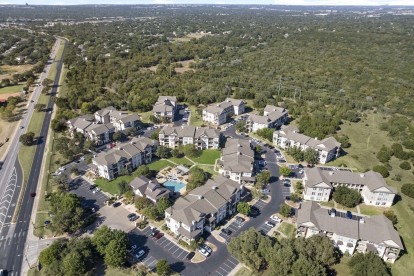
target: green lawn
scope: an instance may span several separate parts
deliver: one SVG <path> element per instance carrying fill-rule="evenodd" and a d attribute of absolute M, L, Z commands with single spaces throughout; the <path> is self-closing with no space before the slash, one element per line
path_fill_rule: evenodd
<path fill-rule="evenodd" d="M 351 275 L 351 271 L 348 265 L 347 265 L 350 258 L 350 257 L 343 256 L 338 264 L 333 265 L 331 268 L 335 270 L 337 276 L 346 276 Z"/>
<path fill-rule="evenodd" d="M 360 204 L 359 207 L 362 214 L 369 216 L 377 215 L 382 214 L 383 210 L 380 208 L 373 206 L 366 205 L 364 204 Z"/>
<path fill-rule="evenodd" d="M 59 97 L 67 97 L 69 90 L 67 83 L 64 81 L 66 78 L 67 72 L 68 74 L 68 68 L 63 65 L 62 67 L 60 79 L 59 84 Z"/>
<path fill-rule="evenodd" d="M 63 43 L 60 43 L 60 45 L 56 55 L 53 63 L 50 69 L 48 77 L 49 79 L 54 80 L 57 72 L 57 68 L 58 62 L 61 58 L 63 53 L 64 45 Z"/>
<path fill-rule="evenodd" d="M 148 166 L 150 170 L 157 171 L 157 172 L 169 166 L 173 166 L 174 165 L 170 162 L 166 160 L 157 160 L 157 161 L 150 163 Z"/>
<path fill-rule="evenodd" d="M 214 171 L 214 167 L 213 166 L 205 165 L 195 165 L 200 168 L 204 171 L 207 172 L 213 176 L 217 175 L 218 173 Z"/>
<path fill-rule="evenodd" d="M 120 176 L 115 179 L 111 181 L 109 181 L 103 178 L 99 178 L 95 180 L 95 184 L 100 187 L 103 191 L 107 192 L 113 195 L 118 194 L 120 194 L 119 186 L 118 185 L 121 181 L 125 181 L 128 183 L 129 183 L 136 177 L 132 175 L 123 175 L 125 176 Z"/>
<path fill-rule="evenodd" d="M 204 124 L 203 119 L 202 121 L 202 116 L 197 113 L 196 108 L 195 106 L 190 105 L 189 108 L 191 112 L 190 121 L 190 125 L 195 126 L 200 126 Z"/>
<path fill-rule="evenodd" d="M 296 228 L 295 225 L 286 222 L 282 222 L 282 223 L 277 230 L 282 233 L 286 235 L 289 239 L 290 238 L 295 236 L 295 232 Z"/>
<path fill-rule="evenodd" d="M 200 157 L 194 158 L 189 158 L 192 160 L 197 163 L 202 164 L 207 164 L 214 165 L 216 160 L 216 159 L 220 158 L 221 152 L 218 150 L 211 149 L 207 149 L 202 151 Z"/>
<path fill-rule="evenodd" d="M 22 84 L 20 85 L 9 86 L 1 88 L 0 89 L 0 94 L 8 94 L 21 92 L 23 88 L 26 85 Z"/>
<path fill-rule="evenodd" d="M 141 119 L 142 122 L 147 123 L 153 123 L 149 120 L 150 116 L 154 113 L 151 111 L 146 112 L 140 113 Z"/>
<path fill-rule="evenodd" d="M 186 165 L 191 166 L 195 164 L 191 162 L 191 161 L 184 157 L 180 158 L 172 157 L 167 160 L 169 160 L 177 164 Z"/>

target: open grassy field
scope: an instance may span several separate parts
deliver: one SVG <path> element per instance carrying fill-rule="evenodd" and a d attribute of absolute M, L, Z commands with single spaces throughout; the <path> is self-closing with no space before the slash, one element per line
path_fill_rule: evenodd
<path fill-rule="evenodd" d="M 346 276 L 351 275 L 351 271 L 347 264 L 350 258 L 351 257 L 343 256 L 338 264 L 336 264 L 333 266 L 331 267 L 336 271 L 336 275 L 339 276 Z"/>
<path fill-rule="evenodd" d="M 52 80 L 54 80 L 55 77 L 57 72 L 57 67 L 58 63 L 61 58 L 63 53 L 64 45 L 65 44 L 61 43 L 57 52 L 56 56 L 52 65 L 49 72 L 48 78 Z"/>
<path fill-rule="evenodd" d="M 396 141 L 392 140 L 387 134 L 379 128 L 381 122 L 384 120 L 382 115 L 378 113 L 369 113 L 367 118 L 357 123 L 346 123 L 341 126 L 341 132 L 348 136 L 352 147 L 345 149 L 348 153 L 327 165 L 345 165 L 363 171 L 370 169 L 374 166 L 380 164 L 376 157 L 376 154 L 383 144 L 389 146 Z M 410 275 L 414 269 L 414 262 L 412 262 L 414 255 L 414 230 L 412 218 L 414 215 L 414 199 L 408 198 L 400 193 L 402 183 L 413 183 L 414 176 L 412 172 L 402 170 L 397 166 L 402 162 L 394 157 L 390 160 L 390 165 L 394 168 L 390 172 L 390 176 L 386 178 L 386 182 L 397 189 L 402 198 L 396 204 L 391 207 L 398 217 L 399 222 L 395 225 L 401 237 L 406 248 L 405 253 L 392 266 L 392 271 L 393 275 Z M 375 214 L 371 207 L 360 206 L 361 210 L 368 214 Z M 401 181 L 393 180 L 397 174 L 401 177 Z"/>
<path fill-rule="evenodd" d="M 18 84 L 20 85 L 9 86 L 1 88 L 0 89 L 0 94 L 8 94 L 17 93 L 21 92 L 21 91 L 25 85 L 23 84 Z"/>
<path fill-rule="evenodd" d="M 101 178 L 99 178 L 95 180 L 95 184 L 101 188 L 103 190 L 101 191 L 107 192 L 113 195 L 118 194 L 120 194 L 120 192 L 118 184 L 123 181 L 130 183 L 135 177 L 132 175 L 125 175 L 123 176 L 117 177 L 117 178 L 111 181 Z"/>
<path fill-rule="evenodd" d="M 174 157 L 170 157 L 172 158 L 167 159 L 177 164 L 185 165 L 190 166 L 194 165 L 191 161 L 184 157 L 178 158 Z"/>
<path fill-rule="evenodd" d="M 153 162 L 150 164 L 148 166 L 150 170 L 157 171 L 157 172 L 169 166 L 173 166 L 173 163 L 172 163 L 167 160 L 158 160 L 154 162 Z"/>
<path fill-rule="evenodd" d="M 245 267 L 241 267 L 235 274 L 235 276 L 253 276 L 256 274 Z"/>
<path fill-rule="evenodd" d="M 295 233 L 295 229 L 296 229 L 295 225 L 286 222 L 282 222 L 282 223 L 277 230 L 285 235 L 290 238 L 294 237 Z"/>
<path fill-rule="evenodd" d="M 197 163 L 202 164 L 207 164 L 214 165 L 216 160 L 216 159 L 220 158 L 221 152 L 218 150 L 211 149 L 207 149 L 202 151 L 200 156 L 196 158 L 189 158 L 192 160 Z"/>
<path fill-rule="evenodd" d="M 204 124 L 203 119 L 202 121 L 202 116 L 197 113 L 196 108 L 195 106 L 190 105 L 189 108 L 191 112 L 190 121 L 190 125 L 195 126 L 200 126 Z"/>
<path fill-rule="evenodd" d="M 146 111 L 148 112 L 144 112 L 139 114 L 141 118 L 141 121 L 145 123 L 151 123 L 150 119 L 149 121 L 150 116 L 154 113 L 151 111 Z"/>
<path fill-rule="evenodd" d="M 0 75 L 0 80 L 8 78 L 11 79 L 13 74 L 26 72 L 30 70 L 35 66 L 31 64 L 24 64 L 22 65 L 1 65 L 0 68 L 0 72 L 4 72 L 1 74 Z"/>

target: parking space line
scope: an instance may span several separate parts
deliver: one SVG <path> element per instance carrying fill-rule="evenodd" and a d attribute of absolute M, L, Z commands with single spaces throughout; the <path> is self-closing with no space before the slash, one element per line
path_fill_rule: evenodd
<path fill-rule="evenodd" d="M 220 270 L 221 269 L 227 273 L 228 273 L 232 270 L 228 271 L 224 268 L 222 267 L 224 266 L 220 266 Z"/>
<path fill-rule="evenodd" d="M 174 247 L 176 245 L 174 243 L 170 243 L 173 245 L 166 250 L 168 251 Z M 167 248 L 169 246 L 164 247 Z"/>
<path fill-rule="evenodd" d="M 237 265 L 238 263 L 237 259 L 233 258 L 234 259 L 233 263 L 230 259 L 233 257 L 231 257 L 227 260 L 234 265 Z M 234 262 L 235 261 L 237 262 Z"/>
<path fill-rule="evenodd" d="M 222 276 L 224 276 L 224 275 L 217 271 L 215 272 Z"/>
<path fill-rule="evenodd" d="M 180 248 L 176 247 L 178 248 L 171 254 L 175 254 Z"/>
<path fill-rule="evenodd" d="M 232 267 L 231 267 L 225 263 L 222 264 L 224 265 L 231 269 L 232 271 Z"/>
<path fill-rule="evenodd" d="M 187 251 L 182 250 L 182 252 L 176 257 L 179 258 L 180 258 L 181 255 Z"/>
<path fill-rule="evenodd" d="M 166 248 L 172 244 L 172 242 L 168 241 L 169 242 L 164 245 L 163 244 L 163 248 Z"/>

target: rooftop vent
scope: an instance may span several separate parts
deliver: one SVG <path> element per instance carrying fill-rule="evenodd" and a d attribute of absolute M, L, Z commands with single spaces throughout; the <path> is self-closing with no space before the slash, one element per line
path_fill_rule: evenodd
<path fill-rule="evenodd" d="M 219 188 L 216 186 L 212 186 L 212 190 L 217 190 Z"/>

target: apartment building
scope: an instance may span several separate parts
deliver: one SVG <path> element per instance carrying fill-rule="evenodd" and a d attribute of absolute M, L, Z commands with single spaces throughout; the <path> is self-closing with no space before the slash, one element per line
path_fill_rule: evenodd
<path fill-rule="evenodd" d="M 229 178 L 239 183 L 255 183 L 254 170 L 254 152 L 251 145 L 250 141 L 241 139 L 228 139 L 222 151 L 221 157 L 218 163 L 219 171 L 220 174 Z"/>
<path fill-rule="evenodd" d="M 384 207 L 390 207 L 393 203 L 396 193 L 396 189 L 387 185 L 382 177 L 378 172 L 370 171 L 363 173 L 355 173 L 350 171 L 338 170 L 325 170 L 324 168 L 314 167 L 305 170 L 303 179 L 304 189 L 303 194 L 305 200 L 322 201 L 328 201 L 335 187 L 340 186 L 345 186 L 349 188 L 357 190 L 361 195 L 366 205 L 370 205 Z"/>
<path fill-rule="evenodd" d="M 202 111 L 202 115 L 203 121 L 208 122 L 215 125 L 220 125 L 226 123 L 231 116 L 243 114 L 245 111 L 245 102 L 242 100 L 227 98 L 226 97 L 225 101 L 216 104 L 212 104 L 208 106 Z"/>
<path fill-rule="evenodd" d="M 151 162 L 153 154 L 155 154 L 157 146 L 157 142 L 145 137 L 141 137 L 137 138 L 134 138 L 129 142 L 119 144 L 115 147 L 105 152 L 101 152 L 93 158 L 91 168 L 98 176 L 111 180 L 119 176 L 124 173 L 129 173 L 142 164 L 147 164 Z"/>
<path fill-rule="evenodd" d="M 182 126 L 177 127 L 165 126 L 160 130 L 159 135 L 159 145 L 168 147 L 173 148 L 183 145 L 194 144 L 197 148 L 201 150 L 206 149 L 219 149 L 222 136 L 219 130 L 206 127 Z"/>
<path fill-rule="evenodd" d="M 352 214 L 352 218 L 347 217 L 345 213 L 339 212 L 333 209 L 325 209 L 315 202 L 311 201 L 302 203 L 297 212 L 297 221 L 298 235 L 307 238 L 316 235 L 320 235 L 325 236 L 331 239 L 336 247 L 343 253 L 347 253 L 351 255 L 357 252 L 362 253 L 373 252 L 387 262 L 394 263 L 400 253 L 404 248 L 400 237 L 398 233 L 394 228 L 391 221 L 383 215 L 378 215 L 369 217 L 365 217 L 359 214 Z"/>
<path fill-rule="evenodd" d="M 273 138 L 273 144 L 283 149 L 286 149 L 296 147 L 303 151 L 309 148 L 314 149 L 318 154 L 319 159 L 319 163 L 324 164 L 330 161 L 339 157 L 340 152 L 341 148 L 341 144 L 337 142 L 335 138 L 331 137 L 326 138 L 322 140 L 318 140 L 317 138 L 312 138 L 303 134 L 299 133 L 298 127 L 292 126 L 282 126 L 280 131 L 274 131 Z"/>
<path fill-rule="evenodd" d="M 210 232 L 216 228 L 216 226 L 228 216 L 236 213 L 236 206 L 240 199 L 243 188 L 239 183 L 222 176 L 218 176 L 213 180 L 208 180 L 206 184 L 191 191 L 184 197 L 180 197 L 172 206 L 165 211 L 165 221 L 170 230 L 178 237 L 189 243 L 192 240 L 196 239 L 206 231 Z"/>
<path fill-rule="evenodd" d="M 130 186 L 133 190 L 136 195 L 141 197 L 145 197 L 151 200 L 153 203 L 157 203 L 161 198 L 166 198 L 168 199 L 170 197 L 171 191 L 166 188 L 162 186 L 155 180 L 151 180 L 144 176 L 139 176 L 137 177 L 131 181 Z"/>
<path fill-rule="evenodd" d="M 283 125 L 288 122 L 288 111 L 284 108 L 278 107 L 271 105 L 267 105 L 264 110 L 264 114 L 263 116 L 255 114 L 249 114 L 249 115 L 246 121 L 246 128 L 248 132 L 255 132 L 258 130 L 266 128 L 275 128 L 275 129 L 279 128 Z"/>
<path fill-rule="evenodd" d="M 175 115 L 177 108 L 177 98 L 174 96 L 159 96 L 158 99 L 153 108 L 153 115 L 162 122 L 165 123 L 173 122 L 175 119 Z"/>
<path fill-rule="evenodd" d="M 88 139 L 94 141 L 96 145 L 100 145 L 105 144 L 111 141 L 113 133 L 118 132 L 125 133 L 125 130 L 130 129 L 138 129 L 140 126 L 140 119 L 138 114 L 131 114 L 121 111 L 117 111 L 114 107 L 109 107 L 98 111 L 93 115 L 83 115 L 67 121 L 67 126 L 72 135 L 75 132 L 81 133 Z"/>

